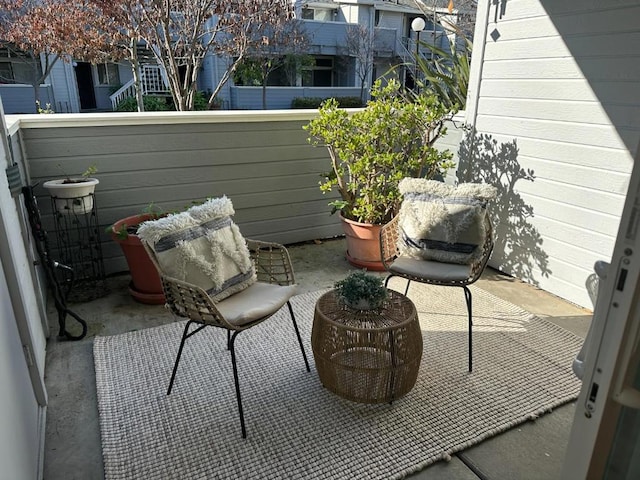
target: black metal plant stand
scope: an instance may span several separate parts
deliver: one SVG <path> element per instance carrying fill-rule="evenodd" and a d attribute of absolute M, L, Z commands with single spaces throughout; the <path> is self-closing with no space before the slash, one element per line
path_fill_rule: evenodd
<path fill-rule="evenodd" d="M 108 291 L 105 284 L 105 273 L 100 238 L 97 204 L 93 193 L 82 197 L 66 198 L 51 197 L 52 209 L 55 225 L 55 249 L 58 257 L 62 263 L 72 268 L 75 273 L 74 287 L 67 299 L 79 302 L 89 301 L 104 296 Z"/>
<path fill-rule="evenodd" d="M 79 340 L 85 337 L 87 330 L 87 323 L 78 315 L 66 307 L 66 299 L 73 286 L 74 273 L 71 268 L 52 259 L 47 233 L 42 225 L 41 216 L 33 190 L 34 186 L 24 186 L 22 191 L 30 225 L 35 242 L 35 247 L 46 275 L 46 279 L 52 291 L 53 298 L 58 315 L 59 331 L 58 336 L 73 340 Z M 66 330 L 66 319 L 68 315 L 73 318 L 81 325 L 81 332 L 78 336 Z"/>

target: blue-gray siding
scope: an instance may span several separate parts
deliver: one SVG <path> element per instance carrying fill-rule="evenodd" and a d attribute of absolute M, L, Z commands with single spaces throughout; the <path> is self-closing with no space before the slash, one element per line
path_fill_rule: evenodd
<path fill-rule="evenodd" d="M 318 98 L 341 97 L 360 97 L 360 89 L 353 87 L 267 87 L 266 91 L 267 109 L 290 109 L 293 99 L 299 97 L 309 98 L 311 97 Z M 262 97 L 263 91 L 262 87 L 231 87 L 231 108 L 241 110 L 262 109 Z"/>
<path fill-rule="evenodd" d="M 33 87 L 29 85 L 0 85 L 0 98 L 2 101 L 3 107 L 6 114 L 31 113 L 36 113 L 35 96 Z M 43 108 L 49 103 L 53 105 L 53 98 L 50 86 L 42 86 L 40 92 L 41 104 Z"/>

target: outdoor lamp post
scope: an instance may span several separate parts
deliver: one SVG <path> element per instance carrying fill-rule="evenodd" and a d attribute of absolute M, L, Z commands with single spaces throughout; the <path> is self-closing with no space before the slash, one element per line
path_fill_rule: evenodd
<path fill-rule="evenodd" d="M 418 73 L 419 44 L 420 34 L 424 29 L 426 25 L 425 20 L 421 17 L 416 17 L 411 23 L 411 28 L 416 34 L 415 62 L 416 65 L 415 70 L 415 79 L 416 87 L 417 89 Z"/>
<path fill-rule="evenodd" d="M 420 34 L 424 29 L 426 25 L 425 20 L 421 17 L 417 17 L 412 21 L 411 25 L 411 29 L 415 32 L 417 36 L 416 41 L 416 59 L 417 59 L 419 52 L 419 44 Z"/>

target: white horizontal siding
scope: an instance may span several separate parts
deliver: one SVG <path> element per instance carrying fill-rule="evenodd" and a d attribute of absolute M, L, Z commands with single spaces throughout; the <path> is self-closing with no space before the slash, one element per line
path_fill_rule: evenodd
<path fill-rule="evenodd" d="M 579 237 L 584 239 L 579 245 L 586 249 L 596 249 L 602 246 L 600 236 L 605 236 L 612 240 L 611 232 L 616 230 L 619 222 L 619 218 L 604 212 L 586 208 L 582 205 L 577 205 L 570 203 L 563 203 L 543 197 L 538 197 L 522 188 L 518 192 L 529 206 L 533 207 L 534 218 L 541 219 L 547 214 L 546 219 L 561 223 L 565 227 L 574 229 L 571 239 L 574 243 Z M 619 203 L 615 198 L 608 198 L 604 194 L 600 195 L 592 195 L 593 203 L 598 205 L 603 210 L 612 203 L 615 205 Z M 572 203 L 585 203 L 577 201 L 589 195 L 589 191 L 576 189 L 571 199 Z M 563 237 L 566 233 L 564 228 L 555 232 L 551 230 L 547 231 L 546 235 L 561 241 L 568 240 Z M 597 234 L 598 238 L 591 244 L 591 240 L 583 238 L 585 233 Z M 524 184 L 531 190 L 536 191 L 542 189 L 531 182 Z M 561 191 L 566 194 L 567 189 Z M 578 230 L 582 233 L 577 234 Z"/>
<path fill-rule="evenodd" d="M 603 249 L 612 248 L 615 242 L 615 238 L 611 235 L 594 232 L 589 226 L 583 227 L 568 224 L 560 220 L 537 215 L 534 224 L 536 229 L 541 236 L 543 240 L 550 239 L 560 241 L 567 245 L 577 246 L 589 251 L 597 252 Z M 591 271 L 593 266 L 590 262 L 583 265 L 578 265 L 578 267 Z M 562 260 L 566 254 L 556 257 Z M 560 274 L 563 272 L 554 272 Z"/>
<path fill-rule="evenodd" d="M 565 163 L 537 158 L 527 158 L 521 155 L 522 164 L 533 171 L 535 178 L 539 181 L 545 180 L 551 182 L 562 188 L 566 185 L 586 189 L 593 194 L 603 192 L 608 195 L 613 195 L 623 202 L 628 186 L 629 174 L 611 171 L 606 175 L 602 175 L 602 164 L 595 167 Z M 618 204 L 613 208 L 619 208 Z"/>
<path fill-rule="evenodd" d="M 500 24 L 499 32 L 502 38 L 517 38 L 526 36 L 522 33 L 526 32 L 527 38 L 532 39 L 556 36 L 562 31 L 565 42 L 571 42 L 572 38 L 584 36 L 587 31 L 589 36 L 602 34 L 609 35 L 613 32 L 635 32 L 637 25 L 637 20 L 640 16 L 640 6 L 636 5 L 624 10 L 628 13 L 621 19 L 619 13 L 614 10 L 585 12 L 578 17 L 571 15 L 549 17 L 544 10 L 538 11 L 535 16 L 528 16 L 521 18 L 517 18 L 517 9 L 518 3 L 531 3 L 525 2 L 511 1 L 509 7 L 508 20 Z M 613 29 L 614 25 L 618 30 Z"/>
<path fill-rule="evenodd" d="M 441 151 L 448 150 L 453 154 L 452 160 L 457 166 L 458 162 L 458 153 L 463 132 L 461 128 L 458 127 L 464 123 L 464 112 L 460 112 L 454 117 L 454 121 L 447 122 L 446 127 L 447 127 L 446 134 L 437 140 L 434 146 Z M 456 172 L 454 168 L 445 174 L 445 182 L 452 184 L 456 183 Z"/>
<path fill-rule="evenodd" d="M 597 19 L 599 15 L 603 15 L 603 23 L 606 18 L 610 19 L 609 28 L 617 21 L 624 21 L 638 7 L 637 0 L 620 0 L 600 2 L 599 1 L 585 2 L 581 0 L 566 0 L 561 2 L 532 0 L 509 0 L 502 15 L 493 9 L 490 15 L 490 19 L 505 19 L 509 21 L 534 19 L 547 16 L 556 21 L 569 23 L 584 27 L 588 19 Z M 485 7 L 479 5 L 478 10 Z M 479 3 L 486 4 L 483 0 Z"/>
<path fill-rule="evenodd" d="M 637 105 L 619 105 L 609 106 L 606 110 L 601 103 L 590 101 L 563 100 L 562 105 L 562 115 L 558 115 L 558 100 L 538 99 L 488 98 L 480 98 L 480 109 L 489 112 L 500 112 L 501 116 L 565 122 L 576 124 L 610 125 L 612 123 L 618 127 L 633 128 L 640 124 L 640 110 Z"/>
<path fill-rule="evenodd" d="M 520 59 L 517 63 L 510 60 L 498 60 L 485 64 L 483 72 L 483 78 L 506 79 L 580 79 L 587 75 L 591 81 L 604 81 L 608 80 L 629 81 L 640 81 L 640 74 L 633 68 L 633 64 L 640 64 L 640 50 L 637 55 L 629 58 L 600 58 L 582 59 L 579 65 L 572 57 L 545 59 L 541 58 L 527 59 Z"/>
<path fill-rule="evenodd" d="M 482 84 L 482 98 L 501 97 L 505 99 L 518 98 L 545 100 L 582 101 L 594 101 L 594 90 L 598 90 L 598 100 L 603 104 L 638 105 L 637 88 L 637 83 L 631 82 L 623 83 L 619 82 L 593 81 L 588 81 L 582 78 L 568 79 L 553 78 L 549 79 L 495 79 L 485 78 Z"/>
<path fill-rule="evenodd" d="M 476 128 L 480 131 L 491 133 L 551 141 L 574 143 L 582 145 L 616 149 L 625 149 L 624 143 L 625 139 L 632 141 L 637 134 L 637 130 L 629 131 L 622 128 L 618 130 L 612 125 L 608 125 L 585 123 L 578 124 L 561 120 L 560 114 L 556 120 L 540 120 L 522 117 L 499 116 L 501 112 L 493 111 L 486 114 L 478 114 Z M 563 110 L 560 104 L 558 107 L 559 113 Z"/>
<path fill-rule="evenodd" d="M 511 61 L 527 59 L 539 59 L 567 57 L 600 56 L 609 56 L 613 50 L 618 57 L 625 57 L 629 55 L 638 56 L 637 46 L 640 42 L 640 33 L 631 32 L 628 33 L 605 34 L 575 37 L 566 43 L 557 41 L 557 37 L 526 38 L 521 40 L 507 40 L 501 41 L 487 45 L 485 61 L 502 60 L 506 54 Z M 523 34 L 520 30 L 517 34 Z M 504 35 L 503 30 L 500 35 Z M 588 38 L 589 42 L 584 41 Z"/>
<path fill-rule="evenodd" d="M 640 138 L 640 48 L 640 6 L 637 1 L 618 1 L 615 5 L 575 0 L 551 2 L 536 0 L 510 0 L 504 9 L 482 0 L 477 11 L 489 13 L 478 17 L 475 51 L 481 58 L 474 58 L 467 121 L 475 126 L 477 133 L 497 142 L 490 148 L 500 153 L 500 145 L 513 144 L 512 154 L 517 166 L 532 175 L 532 180 L 519 179 L 509 188 L 503 187 L 503 196 L 495 206 L 498 215 L 513 214 L 511 202 L 520 198 L 531 210 L 531 215 L 520 219 L 507 216 L 497 230 L 497 237 L 514 241 L 499 243 L 491 262 L 507 271 L 580 305 L 592 307 L 583 285 L 597 259 L 610 259 L 623 206 L 636 147 Z M 515 172 L 495 176 L 504 184 L 513 180 Z M 513 233 L 519 229 L 534 237 L 517 239 Z M 517 222 L 523 219 L 532 229 L 526 230 Z"/>
<path fill-rule="evenodd" d="M 626 149 L 614 149 L 569 142 L 548 140 L 538 138 L 518 137 L 517 142 L 520 158 L 547 160 L 565 168 L 569 168 L 573 165 L 601 169 L 605 166 L 610 170 L 628 175 L 631 170 L 633 163 Z M 495 132 L 490 132 L 491 137 L 498 143 L 504 143 L 514 140 L 514 135 L 505 135 Z"/>

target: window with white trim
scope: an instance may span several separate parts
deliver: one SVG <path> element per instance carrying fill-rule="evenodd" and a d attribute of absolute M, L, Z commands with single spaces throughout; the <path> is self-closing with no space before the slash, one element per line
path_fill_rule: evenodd
<path fill-rule="evenodd" d="M 118 65 L 114 63 L 103 63 L 97 65 L 98 83 L 100 85 L 108 85 L 112 86 L 121 84 L 120 80 Z"/>
<path fill-rule="evenodd" d="M 311 8 L 307 7 L 302 9 L 302 19 L 312 20 L 323 21 L 327 22 L 334 21 L 337 13 L 336 10 L 328 8 Z"/>

